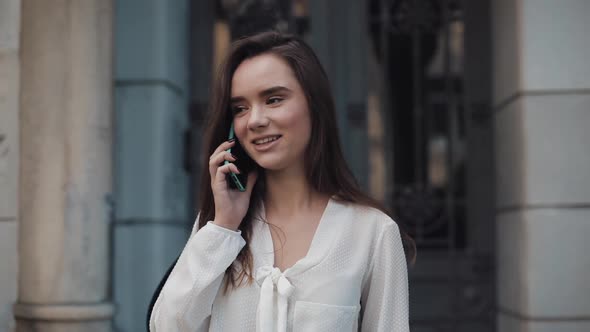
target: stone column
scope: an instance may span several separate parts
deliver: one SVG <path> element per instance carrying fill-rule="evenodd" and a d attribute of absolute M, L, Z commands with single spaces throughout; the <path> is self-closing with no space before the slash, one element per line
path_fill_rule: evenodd
<path fill-rule="evenodd" d="M 19 277 L 18 300 L 14 307 L 18 331 L 110 331 L 113 305 L 109 301 L 109 233 L 110 211 L 109 196 L 112 190 L 111 152 L 112 130 L 112 2 L 103 0 L 74 1 L 70 0 L 23 0 L 21 45 L 20 178 Z"/>
<path fill-rule="evenodd" d="M 590 331 L 590 254 L 590 139 L 590 33 L 590 2 L 583 0 L 501 0 L 492 2 L 494 74 L 494 85 L 497 206 L 496 210 L 497 238 L 498 331 L 560 331 L 575 332 Z"/>

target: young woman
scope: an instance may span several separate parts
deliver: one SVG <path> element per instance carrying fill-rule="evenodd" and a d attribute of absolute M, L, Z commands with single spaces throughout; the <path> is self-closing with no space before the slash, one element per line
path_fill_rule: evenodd
<path fill-rule="evenodd" d="M 378 203 L 361 192 L 347 167 L 340 148 L 334 104 L 327 77 L 312 49 L 297 37 L 269 32 L 236 41 L 222 67 L 213 90 L 211 113 L 205 137 L 209 171 L 203 174 L 198 217 L 190 237 L 154 306 L 150 321 L 151 331 L 292 331 L 296 332 L 387 331 L 408 331 L 408 292 L 406 260 L 398 226 L 383 210 Z M 247 175 L 246 191 L 242 192 L 229 188 L 228 174 L 242 172 L 236 165 L 240 162 L 227 150 L 237 146 L 235 141 L 226 141 L 232 123 L 239 143 L 257 167 Z"/>

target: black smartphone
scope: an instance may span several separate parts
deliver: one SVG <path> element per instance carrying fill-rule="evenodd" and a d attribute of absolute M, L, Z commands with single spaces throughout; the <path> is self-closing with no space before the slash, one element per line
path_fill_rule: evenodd
<path fill-rule="evenodd" d="M 245 151 L 235 135 L 233 123 L 231 124 L 228 139 L 228 140 L 235 139 L 236 141 L 233 147 L 227 150 L 236 157 L 236 161 L 233 162 L 242 173 L 238 174 L 231 172 L 227 175 L 227 181 L 230 188 L 243 192 L 246 190 L 248 173 L 254 169 L 256 165 L 255 163 Z M 229 163 L 229 161 L 224 161 L 224 165 Z"/>

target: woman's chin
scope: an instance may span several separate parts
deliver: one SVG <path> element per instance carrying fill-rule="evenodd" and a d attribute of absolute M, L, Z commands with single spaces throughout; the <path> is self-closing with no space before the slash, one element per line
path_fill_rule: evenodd
<path fill-rule="evenodd" d="M 287 165 L 286 165 L 280 161 L 274 160 L 256 160 L 257 164 L 265 170 L 268 171 L 279 171 L 286 168 Z"/>
<path fill-rule="evenodd" d="M 259 164 L 265 171 L 276 172 L 274 171 L 279 171 L 285 168 L 283 167 L 281 167 L 275 164 Z"/>

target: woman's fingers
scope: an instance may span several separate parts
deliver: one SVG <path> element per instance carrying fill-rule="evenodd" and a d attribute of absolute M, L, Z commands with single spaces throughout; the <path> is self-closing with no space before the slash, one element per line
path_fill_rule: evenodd
<path fill-rule="evenodd" d="M 210 159 L 219 154 L 219 153 L 232 147 L 235 145 L 235 140 L 231 140 L 233 141 L 226 141 L 219 145 L 215 151 L 211 154 Z"/>
<path fill-rule="evenodd" d="M 212 180 L 213 180 L 215 173 L 216 175 L 217 170 L 223 162 L 227 160 L 228 161 L 232 162 L 236 161 L 236 158 L 230 153 L 226 151 L 222 150 L 222 151 L 211 157 L 209 163 L 209 169 Z"/>
<path fill-rule="evenodd" d="M 226 151 L 222 151 L 218 153 L 218 154 L 211 157 L 209 163 L 209 167 L 218 166 L 222 163 L 227 160 L 228 161 L 233 162 L 237 160 L 238 159 L 229 152 Z"/>
<path fill-rule="evenodd" d="M 218 176 L 222 175 L 227 174 L 230 172 L 232 172 L 237 174 L 241 173 L 240 172 L 235 164 L 231 163 L 229 163 L 219 166 L 215 166 L 210 169 L 211 175 L 211 182 L 213 183 L 217 181 L 218 180 Z M 221 180 L 225 181 L 225 175 Z"/>
<path fill-rule="evenodd" d="M 226 164 L 217 168 L 216 173 L 216 178 L 220 176 L 222 176 L 222 178 L 225 182 L 225 175 L 231 172 L 238 174 L 240 174 L 240 172 L 236 165 L 232 163 L 227 163 L 229 164 Z"/>

